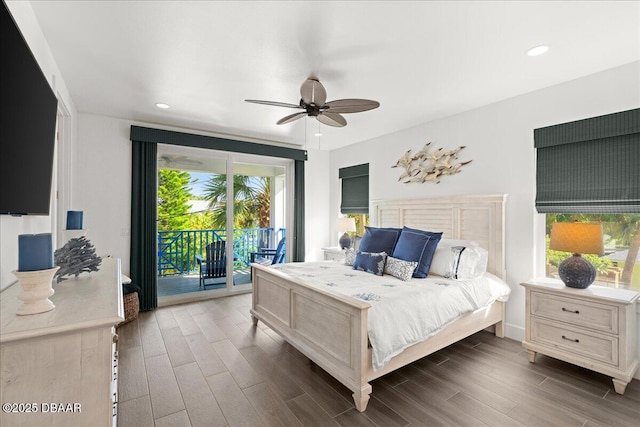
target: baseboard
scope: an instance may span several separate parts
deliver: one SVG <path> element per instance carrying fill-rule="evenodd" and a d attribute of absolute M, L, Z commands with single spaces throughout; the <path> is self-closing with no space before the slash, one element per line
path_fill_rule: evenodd
<path fill-rule="evenodd" d="M 524 341 L 525 335 L 525 328 L 511 324 L 506 324 L 505 332 L 505 336 L 508 338 L 518 341 Z"/>

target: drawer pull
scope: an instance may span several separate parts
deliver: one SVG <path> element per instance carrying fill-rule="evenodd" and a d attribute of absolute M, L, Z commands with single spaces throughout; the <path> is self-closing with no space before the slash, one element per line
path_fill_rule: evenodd
<path fill-rule="evenodd" d="M 576 311 L 567 309 L 564 307 L 562 307 L 562 311 L 571 313 L 575 314 L 579 314 L 580 313 L 579 310 L 574 310 Z"/>
<path fill-rule="evenodd" d="M 575 339 L 567 338 L 566 336 L 562 335 L 562 339 L 565 340 L 577 343 L 579 343 L 579 339 Z"/>

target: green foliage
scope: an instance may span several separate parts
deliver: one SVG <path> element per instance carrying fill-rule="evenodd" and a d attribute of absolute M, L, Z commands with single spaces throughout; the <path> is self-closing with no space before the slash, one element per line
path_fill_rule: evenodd
<path fill-rule="evenodd" d="M 182 230 L 187 228 L 189 223 L 189 206 L 188 202 L 192 197 L 189 186 L 191 176 L 188 172 L 164 169 L 160 169 L 158 175 L 158 230 Z"/>
<path fill-rule="evenodd" d="M 209 211 L 204 212 L 192 213 L 188 218 L 188 223 L 187 228 L 190 230 L 208 230 L 213 228 L 213 214 Z"/>
<path fill-rule="evenodd" d="M 261 177 L 253 177 L 236 174 L 233 178 L 233 192 L 234 228 L 242 228 L 265 227 L 269 226 L 270 210 L 270 191 L 269 178 Z M 209 205 L 212 210 L 212 228 L 226 228 L 227 194 L 227 180 L 225 174 L 211 176 L 205 187 L 205 199 L 209 200 Z"/>
<path fill-rule="evenodd" d="M 369 225 L 369 215 L 367 214 L 347 214 L 346 217 L 355 219 L 356 226 L 356 230 L 355 235 L 358 236 L 364 236 L 365 229 L 366 228 L 364 227 Z"/>

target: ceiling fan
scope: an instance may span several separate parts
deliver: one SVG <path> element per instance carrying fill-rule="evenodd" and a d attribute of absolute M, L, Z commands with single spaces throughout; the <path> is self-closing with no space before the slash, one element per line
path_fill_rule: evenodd
<path fill-rule="evenodd" d="M 187 168 L 201 166 L 204 164 L 200 161 L 191 159 L 186 156 L 164 155 L 160 155 L 158 161 L 159 159 L 159 166 L 167 168 Z"/>
<path fill-rule="evenodd" d="M 337 127 L 344 127 L 347 123 L 346 119 L 341 114 L 361 112 L 377 108 L 380 104 L 376 101 L 364 99 L 342 99 L 326 102 L 327 95 L 324 87 L 316 78 L 309 78 L 302 83 L 300 90 L 301 98 L 298 105 L 272 101 L 253 100 L 249 99 L 245 100 L 247 102 L 275 106 L 306 110 L 292 114 L 282 118 L 276 123 L 279 125 L 291 122 L 306 116 L 314 117 L 320 122 L 326 125 Z"/>

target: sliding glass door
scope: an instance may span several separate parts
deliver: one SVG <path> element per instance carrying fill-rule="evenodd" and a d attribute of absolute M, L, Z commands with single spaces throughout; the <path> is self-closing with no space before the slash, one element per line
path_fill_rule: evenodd
<path fill-rule="evenodd" d="M 233 185 L 233 193 L 234 207 L 233 212 L 233 253 L 234 271 L 236 275 L 235 285 L 250 283 L 250 263 L 257 262 L 264 264 L 283 263 L 286 259 L 286 227 L 288 217 L 286 199 L 287 179 L 286 166 L 275 164 L 272 159 L 269 163 L 247 160 L 236 159 L 233 165 L 234 174 Z"/>
<path fill-rule="evenodd" d="M 158 144 L 158 302 L 183 302 L 189 300 L 251 290 L 250 263 L 255 262 L 263 263 L 282 262 L 286 259 L 286 231 L 291 220 L 289 193 L 294 161 L 249 155 L 241 155 L 196 148 L 171 146 Z"/>

